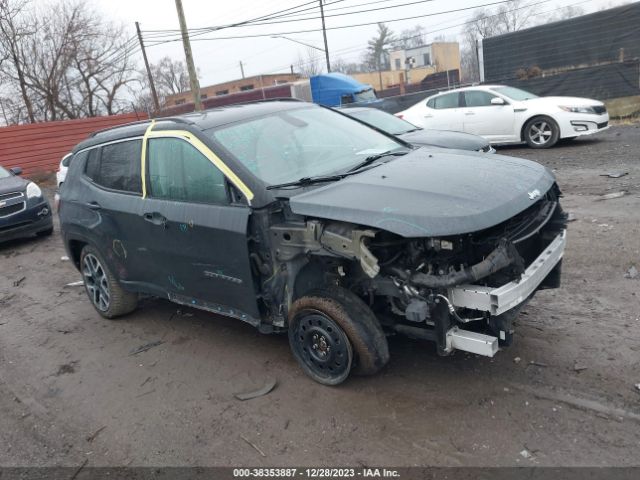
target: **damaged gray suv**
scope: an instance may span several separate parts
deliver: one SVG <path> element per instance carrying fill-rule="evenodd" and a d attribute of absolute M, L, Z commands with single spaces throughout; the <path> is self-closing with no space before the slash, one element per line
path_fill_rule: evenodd
<path fill-rule="evenodd" d="M 386 336 L 397 334 L 433 341 L 442 356 L 459 349 L 490 357 L 513 340 L 513 318 L 538 289 L 558 288 L 567 221 L 559 203 L 560 192 L 550 171 L 537 163 L 505 156 L 414 147 L 332 110 L 301 102 L 275 101 L 226 107 L 188 115 L 126 125 L 97 133 L 76 147 L 67 179 L 61 190 L 60 217 L 66 251 L 83 276 L 89 300 L 103 317 L 114 318 L 134 311 L 140 294 L 155 296 L 250 323 L 264 333 L 287 332 L 294 357 L 311 378 L 326 385 L 340 384 L 350 373 L 375 374 L 390 360 Z"/>

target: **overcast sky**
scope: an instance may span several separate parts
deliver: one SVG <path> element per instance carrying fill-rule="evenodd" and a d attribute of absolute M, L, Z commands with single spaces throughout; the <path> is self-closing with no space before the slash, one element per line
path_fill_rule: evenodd
<path fill-rule="evenodd" d="M 319 19 L 287 23 L 231 28 L 193 38 L 192 46 L 196 65 L 200 72 L 200 81 L 202 86 L 240 78 L 239 60 L 244 63 L 246 76 L 289 71 L 289 65 L 294 63 L 299 53 L 306 56 L 305 47 L 284 39 L 267 37 L 201 41 L 196 39 L 230 36 L 237 36 L 319 29 L 321 24 Z M 434 36 L 444 34 L 448 40 L 456 40 L 460 30 L 459 25 L 471 16 L 473 9 L 440 15 L 432 15 L 441 12 L 479 6 L 489 3 L 493 0 L 436 0 L 421 2 L 414 0 L 325 0 L 326 28 L 372 22 L 387 22 L 395 33 L 419 24 L 432 33 L 426 38 L 429 43 Z M 306 3 L 310 0 L 182 0 L 189 29 L 222 25 L 246 20 Z M 120 21 L 129 27 L 132 36 L 135 32 L 134 22 L 139 20 L 143 31 L 179 28 L 174 0 L 93 0 L 97 7 L 114 20 Z M 331 58 L 355 61 L 361 57 L 368 39 L 376 33 L 375 25 L 328 30 L 328 42 Z M 550 12 L 564 6 L 577 4 L 588 13 L 607 6 L 615 6 L 627 2 L 619 0 L 528 0 L 529 5 L 536 3 L 537 21 L 551 14 Z M 181 42 L 172 42 L 148 48 L 149 61 L 154 62 L 166 55 L 176 59 L 185 59 Z M 322 32 L 288 33 L 288 37 L 319 47 L 323 46 Z M 358 14 L 343 15 L 347 12 L 412 3 L 412 5 Z M 412 19 L 394 22 L 389 21 L 407 17 Z M 315 10 L 303 14 L 314 16 Z M 323 58 L 323 52 L 315 51 L 318 56 Z M 145 43 L 154 41 L 150 37 Z"/>

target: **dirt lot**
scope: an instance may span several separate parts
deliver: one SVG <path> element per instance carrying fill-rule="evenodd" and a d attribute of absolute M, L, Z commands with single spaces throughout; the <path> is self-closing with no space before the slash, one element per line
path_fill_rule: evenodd
<path fill-rule="evenodd" d="M 538 293 L 518 321 L 515 344 L 491 359 L 461 353 L 447 358 L 438 357 L 432 344 L 400 338 L 390 338 L 391 361 L 382 374 L 369 378 L 353 378 L 338 388 L 323 387 L 306 378 L 290 356 L 286 336 L 262 336 L 246 324 L 198 311 L 181 309 L 165 300 L 145 300 L 137 312 L 118 321 L 105 321 L 94 312 L 82 288 L 65 288 L 65 284 L 81 279 L 65 256 L 58 232 L 50 239 L 22 241 L 0 247 L 0 466 L 79 465 L 85 461 L 94 466 L 137 465 L 555 465 L 640 465 L 640 343 L 640 280 L 623 276 L 633 264 L 640 268 L 640 127 L 616 126 L 596 139 L 580 140 L 543 152 L 522 148 L 501 149 L 501 153 L 537 160 L 555 170 L 565 195 L 564 206 L 572 215 L 562 289 Z M 244 402 L 236 400 L 232 394 L 263 386 L 266 377 L 277 377 L 278 387 L 266 396 Z M 625 197 L 599 201 L 599 195 L 625 190 Z M 600 176 L 614 170 L 630 173 L 617 179 Z M 143 352 L 131 354 L 142 345 L 164 342 Z M 264 458 L 244 438 L 264 452 Z"/>

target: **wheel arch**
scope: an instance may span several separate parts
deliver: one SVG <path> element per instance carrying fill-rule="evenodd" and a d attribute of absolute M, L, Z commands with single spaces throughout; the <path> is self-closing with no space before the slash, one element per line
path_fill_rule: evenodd
<path fill-rule="evenodd" d="M 534 119 L 539 118 L 546 118 L 552 121 L 558 129 L 560 139 L 562 131 L 561 133 L 560 125 L 556 119 L 552 116 L 546 113 L 537 113 L 529 116 L 522 122 L 520 129 L 520 140 L 525 142 L 525 129 L 529 122 Z"/>
<path fill-rule="evenodd" d="M 80 269 L 80 263 L 81 253 L 83 249 L 89 243 L 83 240 L 73 239 L 69 239 L 68 242 L 68 251 L 70 255 L 71 260 L 77 269 Z"/>

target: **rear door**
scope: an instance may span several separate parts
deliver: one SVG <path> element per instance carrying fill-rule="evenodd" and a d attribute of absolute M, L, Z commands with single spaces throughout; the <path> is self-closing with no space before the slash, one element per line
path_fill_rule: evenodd
<path fill-rule="evenodd" d="M 79 222 L 84 223 L 93 243 L 99 248 L 100 252 L 116 276 L 123 282 L 153 282 L 153 277 L 149 275 L 140 253 L 145 247 L 147 240 L 139 234 L 141 227 L 140 214 L 142 205 L 141 170 L 141 154 L 142 138 L 135 138 L 109 143 L 80 154 L 87 155 L 84 172 L 82 202 L 78 207 L 82 210 L 76 215 Z"/>
<path fill-rule="evenodd" d="M 250 208 L 243 204 L 234 204 L 230 201 L 229 188 L 225 175 L 196 146 L 180 136 L 159 136 L 147 139 L 146 158 L 146 193 L 141 214 L 145 227 L 147 255 L 154 260 L 152 266 L 156 280 L 174 301 L 191 304 L 239 318 L 252 323 L 259 315 L 249 260 L 247 233 Z"/>
<path fill-rule="evenodd" d="M 514 135 L 514 127 L 515 116 L 513 106 L 506 102 L 501 105 L 495 105 L 491 103 L 492 99 L 497 98 L 502 98 L 488 92 L 480 90 L 468 90 L 463 92 L 463 119 L 465 132 L 482 136 L 490 140 L 507 140 Z"/>
<path fill-rule="evenodd" d="M 427 102 L 423 124 L 424 128 L 442 130 L 463 131 L 463 117 L 460 105 L 460 95 L 457 91 L 430 98 Z"/>

